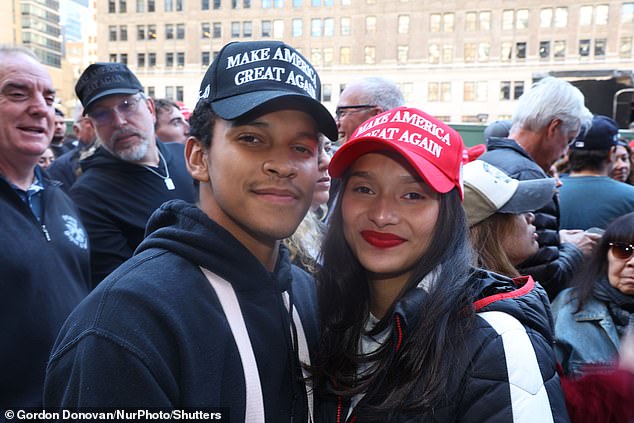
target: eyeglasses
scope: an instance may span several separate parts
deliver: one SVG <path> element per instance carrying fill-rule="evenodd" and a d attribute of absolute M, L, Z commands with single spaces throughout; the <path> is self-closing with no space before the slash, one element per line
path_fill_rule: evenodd
<path fill-rule="evenodd" d="M 372 108 L 378 106 L 368 104 L 365 104 L 361 105 L 357 105 L 337 107 L 336 111 L 335 113 L 337 118 L 340 119 L 348 115 L 349 114 L 355 113 L 364 109 Z"/>
<path fill-rule="evenodd" d="M 111 124 L 114 118 L 114 111 L 125 118 L 131 117 L 138 110 L 138 106 L 142 99 L 140 96 L 132 96 L 124 99 L 118 104 L 112 108 L 107 108 L 97 109 L 88 113 L 89 116 L 99 125 L 107 125 Z"/>
<path fill-rule="evenodd" d="M 634 245 L 628 243 L 618 242 L 611 242 L 608 244 L 611 250 L 613 255 L 618 259 L 623 260 L 629 260 L 634 254 Z"/>

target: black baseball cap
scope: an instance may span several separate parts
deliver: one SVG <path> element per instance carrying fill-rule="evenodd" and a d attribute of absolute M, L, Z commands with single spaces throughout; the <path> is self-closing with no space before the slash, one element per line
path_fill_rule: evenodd
<path fill-rule="evenodd" d="M 131 70 L 125 64 L 113 62 L 99 62 L 90 65 L 84 70 L 75 86 L 75 91 L 84 109 L 82 115 L 86 115 L 87 111 L 94 102 L 106 96 L 117 94 L 135 94 L 143 91 L 143 86 Z"/>
<path fill-rule="evenodd" d="M 586 132 L 583 128 L 576 139 L 572 142 L 571 147 L 576 150 L 582 150 L 586 151 L 595 150 L 610 150 L 617 143 L 619 136 L 619 128 L 617 123 L 610 117 L 599 115 L 594 115 L 592 121 L 592 125 Z"/>
<path fill-rule="evenodd" d="M 198 102 L 209 105 L 215 114 L 226 120 L 234 120 L 283 100 L 313 116 L 321 132 L 333 141 L 337 139 L 338 131 L 333 116 L 321 103 L 321 82 L 316 70 L 298 51 L 280 41 L 250 41 L 229 43 L 223 47 L 209 67 L 201 83 Z"/>

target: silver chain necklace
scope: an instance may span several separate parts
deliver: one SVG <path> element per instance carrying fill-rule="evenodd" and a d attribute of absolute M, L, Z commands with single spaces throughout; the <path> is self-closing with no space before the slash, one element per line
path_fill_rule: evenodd
<path fill-rule="evenodd" d="M 146 165 L 141 165 L 147 170 L 163 179 L 164 183 L 168 190 L 175 190 L 175 185 L 173 181 L 170 176 L 169 170 L 165 159 L 159 149 L 158 151 L 159 157 L 163 163 L 165 171 L 166 176 L 162 175 L 150 167 Z"/>

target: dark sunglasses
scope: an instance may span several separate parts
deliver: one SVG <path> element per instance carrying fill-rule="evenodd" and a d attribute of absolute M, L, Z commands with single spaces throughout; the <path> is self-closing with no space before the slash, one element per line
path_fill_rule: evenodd
<path fill-rule="evenodd" d="M 631 258 L 634 253 L 634 245 L 628 243 L 618 242 L 611 242 L 608 244 L 613 254 L 617 259 L 623 260 L 627 260 Z"/>

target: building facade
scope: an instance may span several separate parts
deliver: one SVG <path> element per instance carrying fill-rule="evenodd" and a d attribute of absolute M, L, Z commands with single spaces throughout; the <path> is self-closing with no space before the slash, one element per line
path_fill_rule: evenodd
<path fill-rule="evenodd" d="M 182 101 L 191 108 L 196 102 L 200 80 L 209 63 L 224 44 L 231 41 L 280 39 L 297 48 L 319 69 L 323 87 L 323 101 L 333 112 L 340 92 L 347 83 L 362 76 L 380 75 L 398 82 L 410 105 L 420 107 L 448 122 L 484 122 L 510 117 L 516 100 L 538 75 L 569 72 L 607 74 L 633 71 L 634 1 L 612 0 L 583 2 L 566 0 L 516 2 L 505 0 L 428 1 L 416 0 L 97 0 L 97 56 L 100 61 L 122 61 L 135 71 L 150 95 Z"/>

